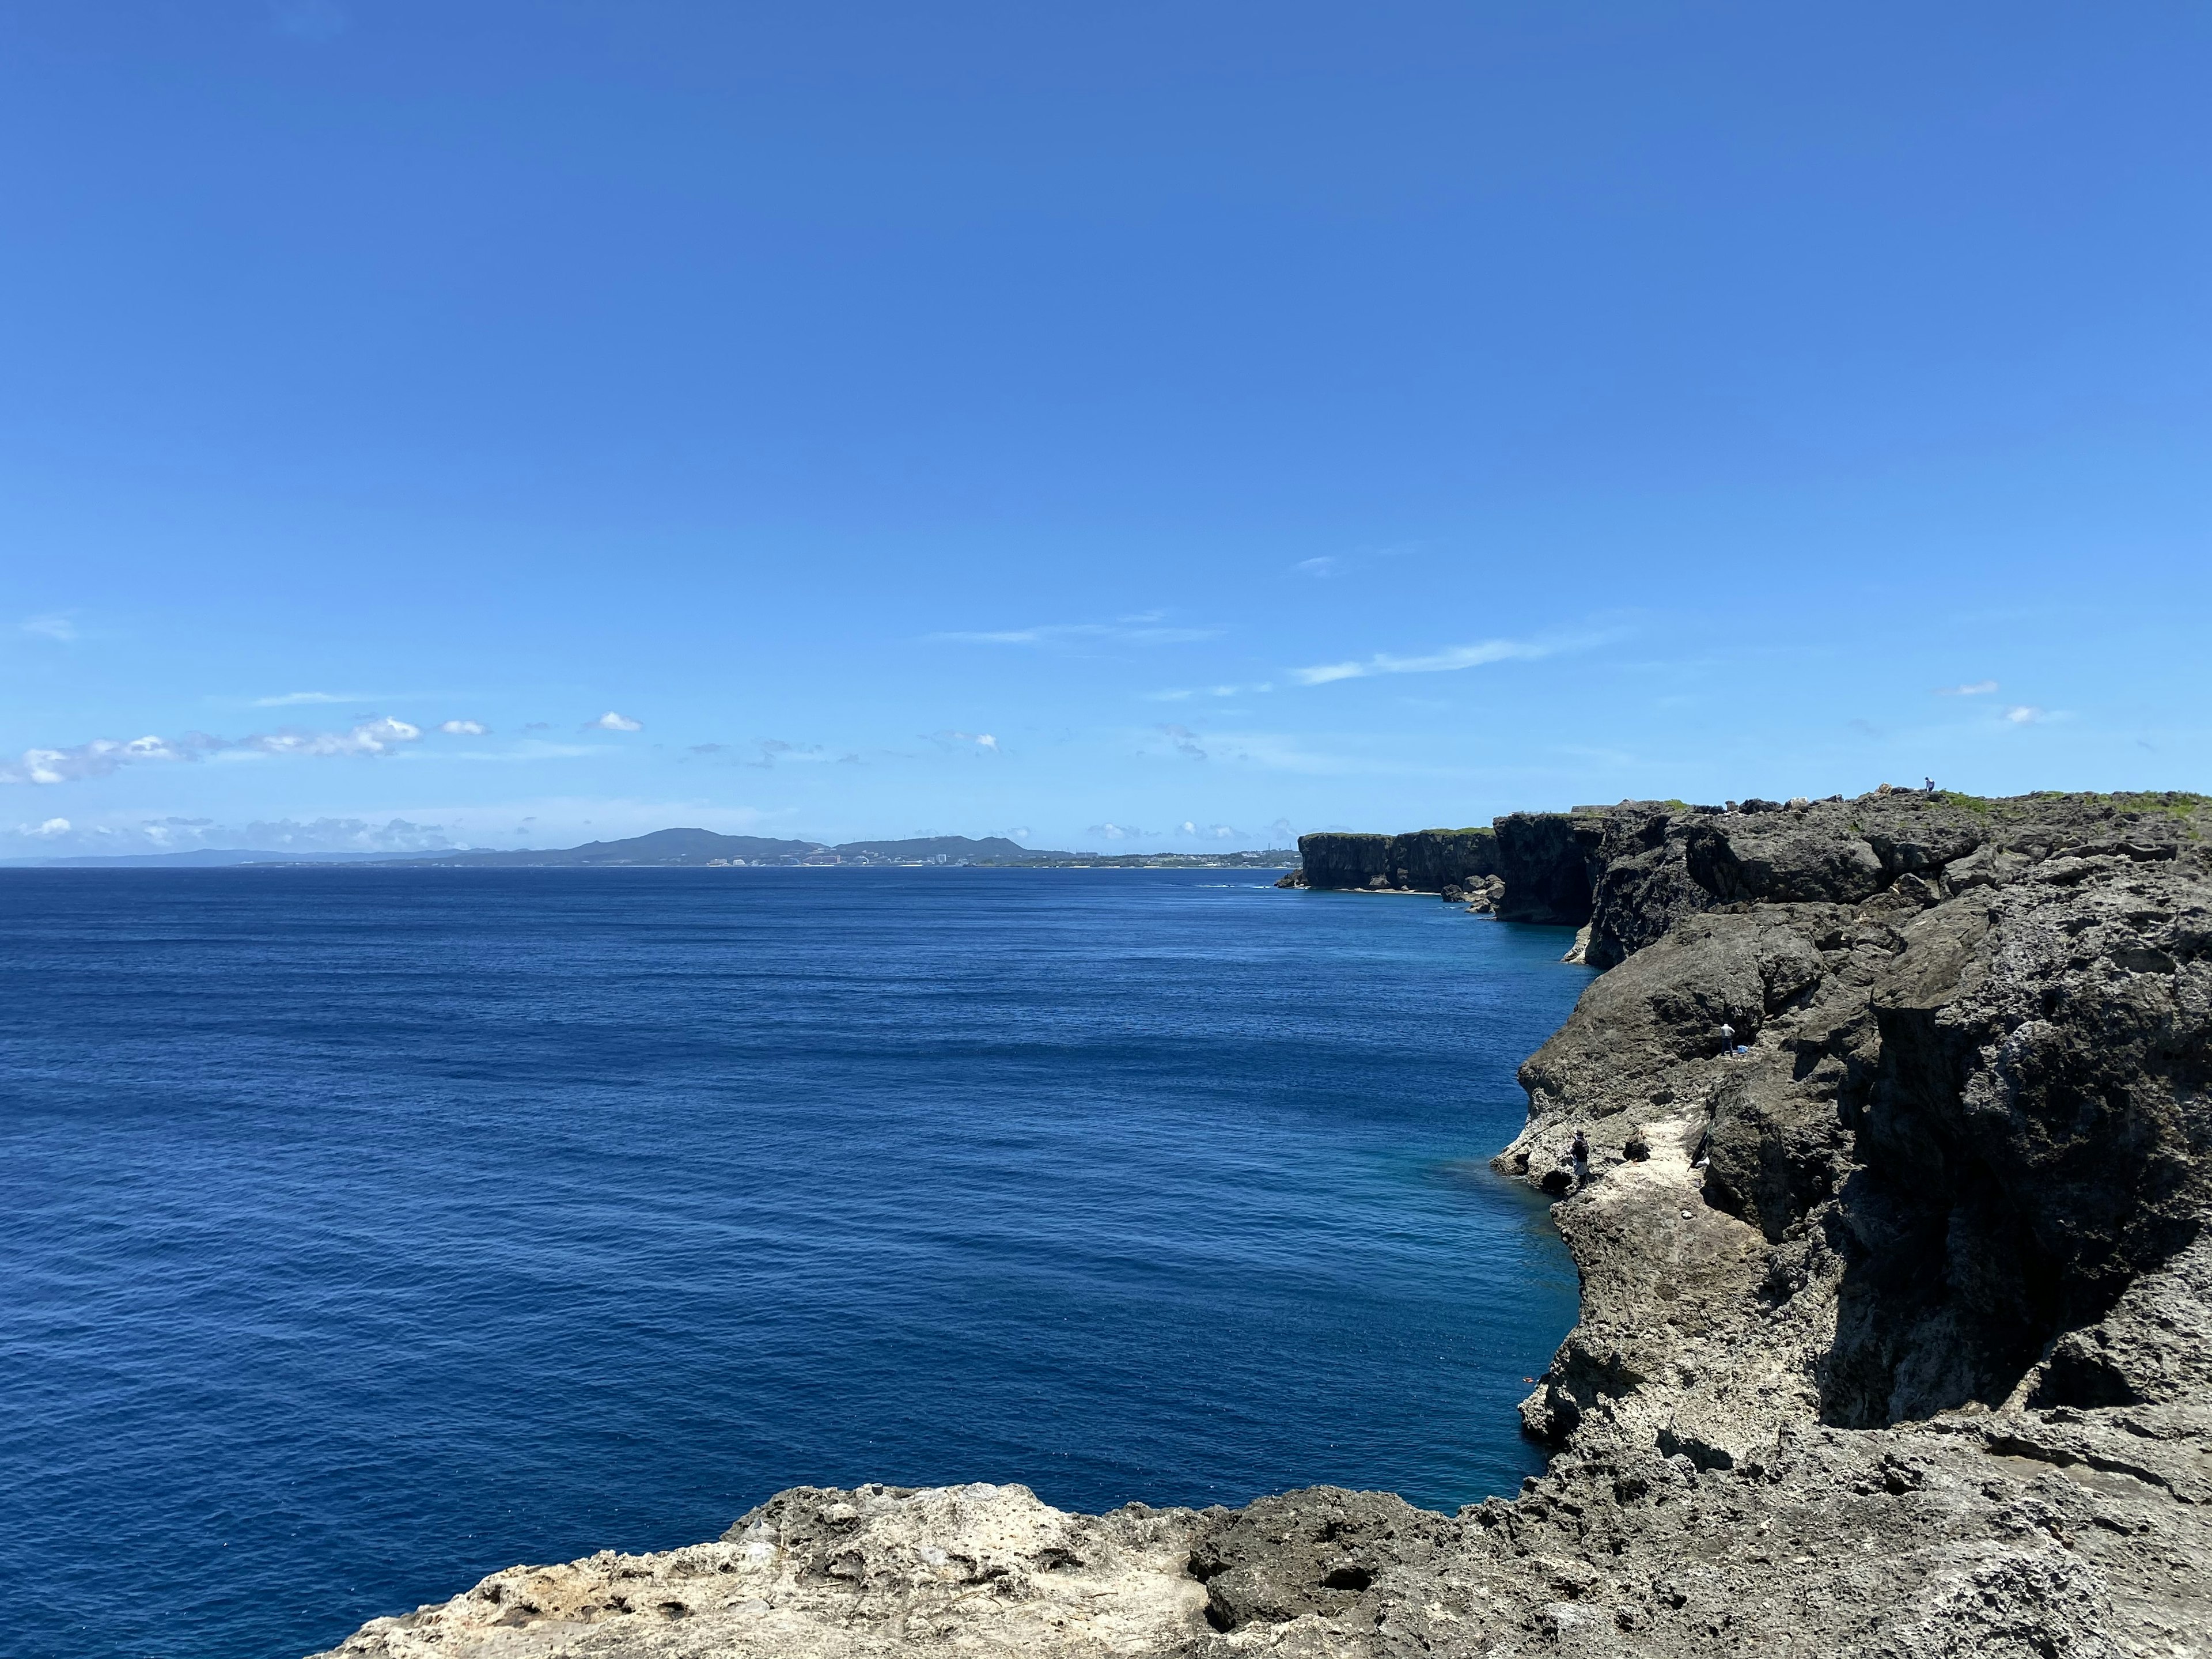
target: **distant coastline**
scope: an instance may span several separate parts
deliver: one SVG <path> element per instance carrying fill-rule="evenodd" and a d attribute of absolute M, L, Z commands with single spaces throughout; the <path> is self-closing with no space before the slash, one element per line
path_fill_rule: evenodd
<path fill-rule="evenodd" d="M 702 829 L 675 828 L 623 840 L 555 849 L 443 849 L 398 854 L 352 852 L 304 853 L 276 849 L 195 849 L 171 853 L 5 860 L 0 867 L 57 869 L 289 867 L 342 865 L 393 868 L 681 867 L 945 867 L 1238 869 L 1278 872 L 1297 866 L 1298 854 L 1285 848 L 1202 854 L 1107 854 L 1028 848 L 1006 837 L 938 836 L 831 844 L 804 840 L 722 835 Z"/>

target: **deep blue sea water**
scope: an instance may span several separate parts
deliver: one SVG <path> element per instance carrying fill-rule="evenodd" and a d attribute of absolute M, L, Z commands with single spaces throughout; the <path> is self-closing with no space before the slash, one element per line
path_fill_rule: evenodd
<path fill-rule="evenodd" d="M 1540 1461 L 1517 1437 L 1513 1406 L 1573 1320 L 1575 1276 L 1542 1211 L 1483 1167 L 1523 1116 L 1514 1068 L 1565 1017 L 1588 975 L 1559 962 L 1567 934 L 1476 919 L 1433 900 L 1277 891 L 1237 872 L 843 871 L 408 871 L 0 872 L 0 1548 L 19 1589 L 0 1601 L 0 1654 L 13 1659 L 298 1659 L 373 1616 L 448 1595 L 501 1565 L 708 1539 L 777 1488 L 797 1483 L 1022 1481 L 1062 1506 L 1228 1502 L 1310 1481 L 1389 1488 L 1440 1508 L 1512 1489 Z"/>

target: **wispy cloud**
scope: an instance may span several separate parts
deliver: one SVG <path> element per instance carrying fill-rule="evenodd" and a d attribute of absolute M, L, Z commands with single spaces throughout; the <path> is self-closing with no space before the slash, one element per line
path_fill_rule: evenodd
<path fill-rule="evenodd" d="M 821 744 L 802 744 L 773 738 L 758 741 L 757 757 L 743 763 L 763 769 L 772 768 L 778 761 L 784 760 L 804 763 L 825 761 L 830 758 Z"/>
<path fill-rule="evenodd" d="M 1188 727 L 1179 724 L 1164 724 L 1158 727 L 1158 731 L 1168 738 L 1178 753 L 1188 758 L 1201 761 L 1207 759 L 1206 751 L 1201 745 L 1197 733 Z"/>
<path fill-rule="evenodd" d="M 50 613 L 28 618 L 19 624 L 19 629 L 22 633 L 60 642 L 73 641 L 80 637 L 80 633 L 74 623 L 66 614 Z"/>
<path fill-rule="evenodd" d="M 1231 698 L 1247 695 L 1271 693 L 1275 687 L 1270 681 L 1247 684 L 1222 684 L 1195 688 L 1172 688 L 1146 694 L 1147 700 L 1166 702 L 1182 702 L 1199 697 Z"/>
<path fill-rule="evenodd" d="M 2008 708 L 2004 712 L 2004 720 L 2015 725 L 2039 723 L 2049 718 L 2048 711 L 2033 706 L 2018 705 Z"/>
<path fill-rule="evenodd" d="M 1423 551 L 1425 544 L 1417 541 L 1388 544 L 1375 544 L 1356 547 L 1343 553 L 1309 557 L 1295 562 L 1290 568 L 1291 573 L 1316 580 L 1328 580 L 1346 574 L 1373 562 L 1398 559 Z"/>
<path fill-rule="evenodd" d="M 441 722 L 435 729 L 441 733 L 451 735 L 481 736 L 489 734 L 489 728 L 484 724 L 471 719 L 453 719 Z"/>
<path fill-rule="evenodd" d="M 1299 668 L 1291 671 L 1293 678 L 1304 685 L 1316 685 L 1337 681 L 1388 674 L 1447 672 L 1510 660 L 1533 660 L 1583 648 L 1599 642 L 1599 635 L 1576 638 L 1524 640 L 1493 639 L 1419 655 L 1404 656 L 1380 653 L 1365 659 Z"/>
<path fill-rule="evenodd" d="M 1991 694 L 1999 689 L 1998 683 L 1994 680 L 1984 680 L 1949 687 L 1935 688 L 1935 696 L 1973 696 Z"/>
<path fill-rule="evenodd" d="M 582 730 L 600 730 L 621 732 L 635 732 L 644 729 L 643 723 L 613 710 L 609 710 L 595 720 L 586 723 Z"/>
<path fill-rule="evenodd" d="M 372 700 L 356 694 L 336 694 L 317 691 L 296 691 L 280 695 L 252 699 L 250 707 L 266 708 L 360 702 Z"/>
<path fill-rule="evenodd" d="M 457 757 L 480 760 L 496 760 L 522 763 L 543 759 L 579 758 L 605 754 L 605 745 L 592 744 L 568 744 L 532 737 L 521 739 L 509 750 L 465 751 Z"/>
<path fill-rule="evenodd" d="M 1066 646 L 1086 642 L 1152 646 L 1195 642 L 1217 638 L 1225 630 L 1218 627 L 1166 626 L 1162 613 L 1152 612 L 1123 617 L 1109 623 L 1039 625 L 1009 629 L 943 631 L 927 637 L 941 642 L 1028 646 Z"/>
<path fill-rule="evenodd" d="M 195 762 L 217 755 L 300 757 L 384 757 L 422 738 L 422 730 L 408 722 L 377 716 L 343 732 L 315 732 L 289 728 L 231 739 L 193 731 L 173 739 L 152 734 L 131 740 L 97 739 L 68 748 L 30 748 L 13 764 L 0 764 L 0 783 L 52 785 L 110 775 L 127 765 L 173 762 Z"/>

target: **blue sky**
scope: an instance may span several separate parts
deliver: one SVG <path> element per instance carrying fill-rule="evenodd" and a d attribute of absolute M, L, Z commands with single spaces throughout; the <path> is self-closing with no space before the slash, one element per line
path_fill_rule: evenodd
<path fill-rule="evenodd" d="M 1967 790 L 2212 787 L 2206 641 L 2212 522 L 2212 13 L 2197 5 L 1006 3 L 744 5 L 725 0 L 21 0 L 0 14 L 0 852 L 68 853 L 193 845 L 557 845 L 676 824 L 818 838 L 1013 832 L 1041 846 L 1259 846 L 1314 827 L 1406 828 L 1620 797 L 1824 793 L 1926 776 Z"/>

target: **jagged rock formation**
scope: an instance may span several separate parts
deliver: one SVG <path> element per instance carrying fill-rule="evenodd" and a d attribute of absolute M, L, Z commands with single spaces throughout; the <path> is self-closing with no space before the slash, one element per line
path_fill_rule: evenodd
<path fill-rule="evenodd" d="M 1498 836 L 1489 828 L 1431 830 L 1392 836 L 1325 832 L 1299 837 L 1303 884 L 1312 888 L 1437 893 L 1498 873 Z"/>
<path fill-rule="evenodd" d="M 2186 797 L 2000 800 L 1885 795 L 1725 814 L 1656 804 L 1499 822 L 1500 872 L 1519 907 L 1570 920 L 1578 878 L 1593 940 L 1614 963 L 1522 1071 L 1531 1116 L 1497 1167 L 1547 1190 L 1583 1278 L 1582 1317 L 1522 1415 L 1555 1455 L 1521 1495 L 1439 1516 L 1387 1495 L 1315 1489 L 1227 1510 L 1060 1515 L 1018 1487 L 785 1492 L 714 1546 L 501 1573 L 449 1603 L 370 1626 L 337 1651 L 349 1656 L 849 1656 L 920 1652 L 1118 1656 L 1707 1655 L 1721 1650 L 1861 1657 L 2212 1654 L 2212 804 Z M 1578 1191 L 1565 1153 L 1577 1127 L 1592 1144 L 1591 1181 Z"/>

